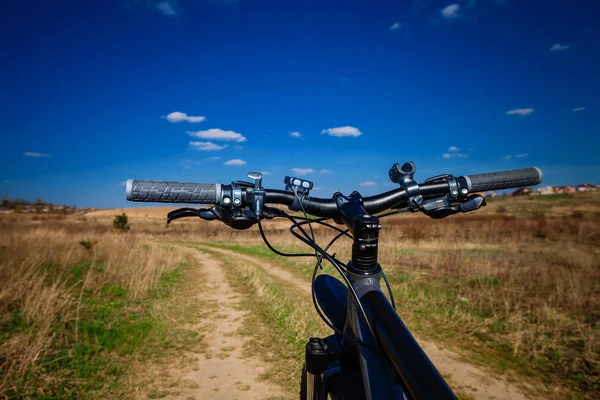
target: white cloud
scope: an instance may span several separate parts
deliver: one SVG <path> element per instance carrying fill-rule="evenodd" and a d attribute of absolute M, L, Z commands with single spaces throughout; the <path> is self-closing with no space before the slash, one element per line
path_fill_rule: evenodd
<path fill-rule="evenodd" d="M 293 168 L 291 169 L 296 175 L 300 176 L 307 175 L 315 172 L 315 170 L 311 168 Z"/>
<path fill-rule="evenodd" d="M 530 155 L 527 153 L 520 153 L 522 154 L 518 154 L 514 157 L 518 158 L 522 158 L 527 157 Z"/>
<path fill-rule="evenodd" d="M 244 142 L 247 140 L 242 134 L 231 131 L 224 130 L 216 128 L 206 130 L 194 132 L 188 131 L 187 134 L 191 136 L 206 139 L 220 140 L 229 141 Z"/>
<path fill-rule="evenodd" d="M 263 175 L 272 175 L 272 173 L 268 171 L 261 171 L 260 173 Z"/>
<path fill-rule="evenodd" d="M 371 181 L 364 181 L 366 182 L 362 182 L 358 185 L 361 187 L 373 187 L 377 184 L 375 182 Z"/>
<path fill-rule="evenodd" d="M 173 17 L 177 17 L 178 13 L 170 2 L 166 1 L 165 2 L 161 2 L 156 4 L 155 6 L 157 10 L 158 11 L 162 14 L 166 16 Z"/>
<path fill-rule="evenodd" d="M 118 185 L 122 186 L 126 186 L 127 185 L 127 181 L 123 181 Z"/>
<path fill-rule="evenodd" d="M 320 174 L 326 174 L 333 173 L 333 171 L 328 169 L 322 169 L 321 171 L 320 169 Z"/>
<path fill-rule="evenodd" d="M 441 156 L 445 159 L 456 158 L 467 158 L 468 156 L 468 155 L 460 153 L 454 152 L 452 153 L 445 153 Z M 449 151 L 451 151 L 450 149 Z"/>
<path fill-rule="evenodd" d="M 403 24 L 399 22 L 396 22 L 392 25 L 391 25 L 389 29 L 393 32 L 399 29 L 403 26 Z"/>
<path fill-rule="evenodd" d="M 450 146 L 447 151 L 451 152 L 455 152 L 460 150 L 461 149 L 455 146 Z"/>
<path fill-rule="evenodd" d="M 562 51 L 564 51 L 570 48 L 571 46 L 570 44 L 564 45 L 563 45 L 559 43 L 555 43 L 550 49 L 551 52 Z"/>
<path fill-rule="evenodd" d="M 193 141 L 188 143 L 197 150 L 204 151 L 215 151 L 222 150 L 228 146 L 226 145 L 218 145 L 210 141 L 206 142 L 197 141 Z"/>
<path fill-rule="evenodd" d="M 353 137 L 357 137 L 363 134 L 357 128 L 350 126 L 345 126 L 341 127 L 323 129 L 320 134 L 326 134 L 330 136 L 341 137 L 346 137 L 348 136 Z"/>
<path fill-rule="evenodd" d="M 529 115 L 533 113 L 535 109 L 531 108 L 515 108 L 517 109 L 512 109 L 507 111 L 506 114 L 509 115 L 519 115 L 524 117 Z"/>
<path fill-rule="evenodd" d="M 577 112 L 586 110 L 587 107 L 577 107 L 572 109 L 573 112 Z"/>
<path fill-rule="evenodd" d="M 212 156 L 214 157 L 209 157 L 204 159 L 204 161 L 212 162 L 213 161 L 217 161 L 221 159 L 221 157 L 219 156 Z"/>
<path fill-rule="evenodd" d="M 233 159 L 228 161 L 223 164 L 225 166 L 242 166 L 247 164 L 247 162 L 243 160 L 239 159 Z"/>
<path fill-rule="evenodd" d="M 300 132 L 292 132 L 289 134 L 291 137 L 298 138 L 302 138 L 302 134 L 301 136 Z"/>
<path fill-rule="evenodd" d="M 191 165 L 196 164 L 200 164 L 200 162 L 198 161 L 187 159 L 181 159 L 178 165 L 184 169 L 190 169 Z"/>
<path fill-rule="evenodd" d="M 39 158 L 49 158 L 52 157 L 48 154 L 41 153 L 35 152 L 24 152 L 24 155 L 28 157 Z"/>
<path fill-rule="evenodd" d="M 501 159 L 506 160 L 508 160 L 512 158 L 512 156 L 510 155 L 506 155 L 502 157 L 501 158 Z"/>
<path fill-rule="evenodd" d="M 445 7 L 440 11 L 441 15 L 445 18 L 455 18 L 459 17 L 459 12 L 460 6 L 457 4 L 452 4 Z"/>
<path fill-rule="evenodd" d="M 186 121 L 190 123 L 197 123 L 202 122 L 206 120 L 206 117 L 202 116 L 189 116 L 185 113 L 177 111 L 169 114 L 165 117 L 164 115 L 163 118 L 166 118 L 169 122 L 174 123 L 176 123 Z"/>

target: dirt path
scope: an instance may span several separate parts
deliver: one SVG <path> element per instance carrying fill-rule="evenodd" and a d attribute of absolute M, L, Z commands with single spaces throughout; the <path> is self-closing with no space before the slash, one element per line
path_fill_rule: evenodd
<path fill-rule="evenodd" d="M 205 339 L 208 346 L 208 352 L 200 355 L 196 365 L 188 371 L 184 371 L 181 379 L 187 389 L 183 390 L 179 395 L 171 398 L 191 400 L 212 399 L 218 400 L 223 399 L 260 399 L 279 398 L 283 397 L 281 389 L 271 384 L 257 380 L 258 376 L 266 370 L 264 363 L 257 359 L 244 357 L 241 351 L 246 340 L 239 335 L 238 331 L 247 315 L 245 311 L 240 311 L 238 305 L 240 298 L 228 284 L 223 272 L 221 263 L 209 254 L 202 252 L 194 252 L 197 258 L 207 272 L 206 277 L 206 289 L 197 295 L 198 299 L 210 305 L 205 320 L 196 328 L 200 331 L 207 332 Z"/>
<path fill-rule="evenodd" d="M 240 259 L 261 266 L 267 273 L 293 285 L 298 289 L 306 294 L 311 295 L 310 281 L 298 278 L 291 273 L 290 272 L 268 263 L 259 258 L 231 250 L 220 248 L 218 247 L 206 246 L 207 249 Z"/>
<path fill-rule="evenodd" d="M 494 376 L 476 366 L 460 361 L 460 357 L 454 352 L 439 347 L 433 343 L 415 337 L 423 349 L 442 374 L 458 384 L 463 391 L 476 399 L 487 400 L 498 400 L 502 399 L 525 400 L 531 398 L 524 395 L 522 390 L 500 378 Z M 207 249 L 250 262 L 262 267 L 266 272 L 284 281 L 292 284 L 300 291 L 310 296 L 310 283 L 296 277 L 290 272 L 268 263 L 257 257 L 247 255 L 230 250 L 207 246 Z"/>

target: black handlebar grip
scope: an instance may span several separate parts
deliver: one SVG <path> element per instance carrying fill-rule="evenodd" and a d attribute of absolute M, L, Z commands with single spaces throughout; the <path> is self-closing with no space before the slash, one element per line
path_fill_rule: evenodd
<path fill-rule="evenodd" d="M 221 184 L 191 183 L 164 181 L 142 180 L 135 180 L 129 179 L 126 185 L 126 197 L 128 201 L 147 202 L 180 203 L 211 204 L 218 204 L 221 199 Z"/>
<path fill-rule="evenodd" d="M 488 173 L 464 176 L 467 182 L 468 188 L 470 192 L 481 192 L 493 190 L 497 190 L 522 187 L 533 186 L 541 183 L 543 176 L 542 170 L 536 167 Z"/>

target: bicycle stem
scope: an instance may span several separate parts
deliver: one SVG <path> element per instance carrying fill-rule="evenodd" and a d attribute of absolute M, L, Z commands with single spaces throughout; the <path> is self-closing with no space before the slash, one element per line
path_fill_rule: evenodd
<path fill-rule="evenodd" d="M 377 216 L 369 215 L 363 206 L 363 198 L 359 192 L 354 191 L 348 196 L 344 196 L 340 193 L 336 193 L 333 197 L 340 213 L 341 220 L 353 234 L 352 256 L 352 260 L 347 267 L 348 271 L 358 275 L 369 276 L 381 273 L 381 268 L 377 262 L 378 252 L 378 245 L 379 231 L 382 227 Z"/>

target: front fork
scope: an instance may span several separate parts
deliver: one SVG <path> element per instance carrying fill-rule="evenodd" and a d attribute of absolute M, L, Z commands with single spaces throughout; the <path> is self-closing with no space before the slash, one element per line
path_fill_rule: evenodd
<path fill-rule="evenodd" d="M 320 391 L 320 388 L 316 387 L 315 384 L 315 375 L 307 371 L 306 374 L 306 386 L 307 390 L 306 394 L 307 394 L 306 400 L 314 400 L 318 399 L 317 394 L 318 391 Z"/>
<path fill-rule="evenodd" d="M 330 351 L 329 347 L 326 342 L 327 339 L 315 338 L 310 338 L 310 339 L 305 348 L 305 362 L 306 384 L 306 400 L 322 400 L 326 398 L 325 388 L 323 383 L 322 376 L 327 370 L 329 364 L 332 360 L 332 356 L 334 352 Z"/>

